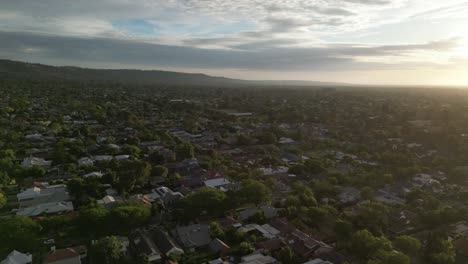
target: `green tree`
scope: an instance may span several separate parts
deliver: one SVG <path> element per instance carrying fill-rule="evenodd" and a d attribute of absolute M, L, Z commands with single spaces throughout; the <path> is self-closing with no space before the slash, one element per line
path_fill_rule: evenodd
<path fill-rule="evenodd" d="M 126 154 L 130 155 L 134 157 L 139 158 L 141 151 L 142 150 L 138 147 L 134 145 L 125 145 L 123 148 L 123 152 Z"/>
<path fill-rule="evenodd" d="M 158 165 L 154 167 L 153 168 L 152 172 L 154 176 L 158 176 L 166 178 L 168 175 L 168 171 L 167 167 L 160 165 Z"/>
<path fill-rule="evenodd" d="M 421 243 L 418 239 L 411 236 L 403 235 L 395 238 L 393 242 L 394 247 L 399 250 L 409 255 L 416 255 L 419 251 L 421 248 Z"/>
<path fill-rule="evenodd" d="M 113 236 L 105 237 L 98 240 L 92 245 L 89 250 L 89 259 L 90 263 L 102 264 L 109 264 L 116 263 L 121 257 L 121 243 L 119 239 Z"/>
<path fill-rule="evenodd" d="M 194 156 L 195 150 L 192 144 L 188 142 L 185 142 L 181 143 L 176 146 L 176 151 L 177 159 L 180 160 L 191 158 L 195 157 Z"/>
<path fill-rule="evenodd" d="M 6 205 L 7 201 L 7 200 L 3 193 L 0 192 L 0 209 L 1 209 Z"/>
<path fill-rule="evenodd" d="M 353 227 L 351 223 L 347 221 L 343 220 L 337 220 L 336 222 L 335 220 L 334 230 L 337 237 L 339 241 L 348 241 L 349 239 L 352 235 L 353 231 Z"/>
<path fill-rule="evenodd" d="M 259 139 L 261 144 L 276 144 L 278 140 L 275 134 L 271 132 L 265 132 L 259 136 Z"/>
<path fill-rule="evenodd" d="M 372 198 L 374 194 L 374 190 L 370 187 L 367 186 L 361 189 L 361 196 L 364 200 L 368 200 L 372 199 Z"/>
<path fill-rule="evenodd" d="M 29 218 L 21 216 L 9 216 L 5 217 L 0 217 L 0 256 L 5 256 L 13 250 L 17 250 L 22 252 L 26 252 L 33 253 L 37 251 L 40 244 L 38 243 L 40 227 L 38 224 Z"/>
<path fill-rule="evenodd" d="M 239 253 L 243 256 L 250 254 L 255 251 L 255 249 L 251 244 L 246 242 L 243 242 L 239 244 Z"/>
<path fill-rule="evenodd" d="M 368 261 L 367 263 L 370 264 L 408 264 L 411 262 L 410 261 L 409 257 L 402 253 L 390 250 L 379 250 L 374 254 L 373 259 Z"/>
<path fill-rule="evenodd" d="M 218 222 L 211 222 L 210 225 L 210 236 L 213 238 L 223 238 L 225 235 L 224 231 L 221 227 Z"/>
<path fill-rule="evenodd" d="M 448 240 L 446 234 L 439 232 L 434 231 L 428 233 L 425 241 L 423 251 L 423 255 L 427 263 L 432 264 L 451 264 L 455 263 L 456 252 L 451 241 Z"/>
<path fill-rule="evenodd" d="M 129 230 L 136 227 L 144 225 L 149 219 L 151 215 L 151 208 L 143 205 L 137 204 L 132 205 L 124 205 L 113 208 L 110 212 L 109 218 L 109 222 L 110 226 L 115 228 L 115 230 Z"/>
<path fill-rule="evenodd" d="M 136 184 L 140 184 L 142 185 L 147 183 L 151 174 L 152 169 L 151 165 L 147 162 L 136 160 L 128 160 L 120 164 L 118 171 L 118 177 L 119 181 L 118 186 L 121 191 L 125 191 L 129 192 L 132 191 Z"/>
<path fill-rule="evenodd" d="M 295 256 L 294 253 L 290 247 L 283 247 L 278 253 L 278 259 L 279 259 L 281 263 L 293 263 L 294 261 Z"/>
<path fill-rule="evenodd" d="M 191 219 L 195 218 L 199 216 L 203 213 L 213 216 L 221 215 L 226 209 L 227 197 L 225 193 L 219 190 L 213 188 L 207 187 L 203 187 L 190 194 L 186 197 L 178 202 L 175 213 L 179 216 L 178 219 Z"/>
<path fill-rule="evenodd" d="M 384 237 L 376 237 L 372 235 L 372 233 L 365 229 L 355 232 L 351 238 L 350 245 L 350 252 L 359 259 L 363 260 L 370 259 L 374 254 L 380 250 L 390 251 L 392 249 L 390 241 Z"/>
<path fill-rule="evenodd" d="M 101 206 L 96 207 L 89 207 L 81 209 L 79 215 L 76 219 L 76 224 L 78 229 L 82 235 L 87 236 L 93 237 L 97 237 L 103 234 L 106 234 L 109 229 L 109 226 L 107 222 L 109 214 L 109 210 Z"/>
<path fill-rule="evenodd" d="M 239 193 L 245 203 L 253 203 L 256 205 L 258 205 L 265 202 L 268 202 L 270 198 L 271 191 L 266 185 L 259 181 L 253 180 L 247 180 L 243 182 L 243 186 Z"/>

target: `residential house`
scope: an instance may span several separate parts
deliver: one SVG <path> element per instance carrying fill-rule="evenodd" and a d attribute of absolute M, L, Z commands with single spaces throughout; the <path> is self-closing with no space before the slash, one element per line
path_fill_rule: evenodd
<path fill-rule="evenodd" d="M 302 263 L 305 264 L 333 264 L 332 262 L 326 261 L 319 258 L 311 260 L 310 260 L 306 262 Z"/>
<path fill-rule="evenodd" d="M 86 257 L 87 255 L 87 251 L 85 246 L 74 246 L 76 247 L 71 247 L 62 249 L 58 249 L 56 250 L 53 246 L 52 250 L 48 253 L 43 262 L 45 264 L 80 264 L 82 263 L 82 259 Z"/>
<path fill-rule="evenodd" d="M 164 205 L 170 205 L 174 203 L 185 196 L 180 193 L 181 192 L 175 192 L 170 189 L 167 187 L 162 186 L 157 188 L 153 189 L 151 194 L 148 194 L 147 197 L 151 200 L 155 201 L 158 200 L 162 201 Z"/>
<path fill-rule="evenodd" d="M 208 246 L 211 252 L 215 253 L 219 253 L 222 256 L 224 256 L 229 252 L 230 248 L 228 245 L 218 238 L 216 238 L 212 240 Z"/>
<path fill-rule="evenodd" d="M 281 238 L 276 237 L 276 238 L 265 240 L 258 242 L 255 245 L 256 248 L 259 249 L 269 252 L 278 250 L 282 248 L 286 245 L 285 241 Z"/>
<path fill-rule="evenodd" d="M 240 219 L 244 221 L 252 217 L 259 212 L 263 212 L 264 215 L 266 219 L 271 219 L 277 216 L 278 215 L 278 211 L 279 210 L 274 207 L 267 205 L 262 205 L 264 206 L 249 208 L 245 209 L 239 212 L 238 211 L 239 219 Z"/>
<path fill-rule="evenodd" d="M 29 168 L 35 166 L 40 166 L 45 168 L 49 168 L 51 166 L 52 162 L 53 161 L 48 161 L 42 158 L 34 157 L 27 157 L 22 161 L 21 165 L 22 167 Z"/>
<path fill-rule="evenodd" d="M 96 162 L 108 162 L 112 160 L 113 158 L 113 156 L 111 155 L 97 155 L 92 157 L 92 160 Z"/>
<path fill-rule="evenodd" d="M 45 203 L 62 202 L 69 201 L 70 197 L 67 190 L 65 185 L 62 184 L 58 185 L 44 186 L 44 188 L 35 187 L 27 189 L 17 195 L 18 202 L 21 208 L 27 207 L 34 206 Z"/>
<path fill-rule="evenodd" d="M 188 250 L 193 251 L 198 248 L 204 247 L 209 245 L 212 240 L 210 236 L 209 225 L 203 224 L 193 224 L 195 225 L 183 226 L 178 226 L 173 232 L 174 235 L 181 244 Z"/>
<path fill-rule="evenodd" d="M 453 226 L 453 230 L 456 236 L 461 237 L 468 238 L 468 224 L 464 221 L 462 222 L 460 222 L 454 225 Z"/>
<path fill-rule="evenodd" d="M 384 203 L 394 205 L 403 205 L 405 204 L 405 200 L 399 197 L 392 192 L 387 190 L 388 189 L 379 189 L 374 197 L 374 200 Z"/>
<path fill-rule="evenodd" d="M 397 235 L 406 233 L 414 229 L 418 217 L 417 214 L 412 212 L 408 210 L 398 210 L 390 215 L 390 222 L 392 223 L 389 228 L 392 233 Z"/>
<path fill-rule="evenodd" d="M 117 205 L 118 202 L 123 201 L 125 199 L 120 196 L 106 195 L 106 196 L 101 199 L 102 200 L 97 200 L 97 203 L 102 205 L 106 207 L 107 208 L 111 208 Z"/>
<path fill-rule="evenodd" d="M 262 253 L 255 253 L 245 256 L 242 257 L 241 260 L 240 264 L 279 264 L 280 262 L 274 258 L 270 256 L 261 254 Z"/>
<path fill-rule="evenodd" d="M 208 260 L 208 264 L 229 264 L 231 263 L 227 262 L 224 261 L 220 258 L 216 259 L 213 260 L 209 261 Z"/>
<path fill-rule="evenodd" d="M 32 255 L 28 253 L 22 253 L 18 251 L 14 250 L 3 260 L 0 263 L 1 264 L 32 264 Z"/>
<path fill-rule="evenodd" d="M 287 245 L 294 251 L 296 255 L 305 260 L 318 257 L 321 255 L 327 254 L 333 251 L 333 247 L 299 230 L 285 218 L 278 218 L 270 222 L 272 226 L 281 232 L 278 236 L 285 241 L 287 241 Z"/>
<path fill-rule="evenodd" d="M 152 241 L 151 234 L 145 229 L 138 229 L 129 235 L 130 245 L 131 249 L 135 252 L 136 255 L 141 254 L 146 254 L 147 258 L 150 263 L 154 263 L 162 259 L 162 254 L 157 246 L 153 240 Z"/>
<path fill-rule="evenodd" d="M 87 157 L 84 157 L 80 158 L 77 162 L 79 166 L 93 166 L 94 162 L 91 158 Z"/>
<path fill-rule="evenodd" d="M 97 172 L 92 172 L 84 175 L 81 177 L 85 178 L 94 177 L 98 178 L 102 178 L 103 175 L 105 175 L 101 172 L 99 172 L 95 171 Z"/>
<path fill-rule="evenodd" d="M 157 245 L 163 254 L 167 256 L 174 255 L 180 255 L 184 254 L 184 252 L 181 248 L 171 236 L 165 230 L 160 227 L 154 226 L 152 229 L 154 239 Z"/>
<path fill-rule="evenodd" d="M 204 181 L 204 184 L 205 186 L 221 190 L 221 191 L 225 191 L 233 189 L 235 189 L 237 185 L 232 183 L 227 179 L 223 177 L 224 178 L 217 178 L 211 179 Z"/>
<path fill-rule="evenodd" d="M 268 239 L 270 239 L 275 238 L 279 233 L 280 235 L 280 231 L 279 231 L 270 225 L 268 224 L 261 225 L 261 226 L 257 224 L 249 224 L 239 228 L 238 230 L 243 233 L 247 233 L 249 234 L 253 232 L 259 234 Z"/>
<path fill-rule="evenodd" d="M 44 141 L 44 139 L 43 135 L 36 133 L 34 134 L 30 134 L 25 136 L 24 138 L 26 141 L 33 142 L 40 142 Z"/>
<path fill-rule="evenodd" d="M 290 144 L 294 144 L 296 141 L 290 138 L 284 137 L 280 137 L 278 141 L 278 144 L 286 145 Z"/>
<path fill-rule="evenodd" d="M 17 210 L 16 215 L 18 215 L 30 217 L 35 217 L 43 215 L 60 214 L 66 213 L 74 211 L 74 207 L 72 202 L 53 202 L 51 203 L 44 203 L 33 206 L 21 208 Z"/>
<path fill-rule="evenodd" d="M 357 189 L 353 187 L 344 187 L 340 193 L 340 194 L 337 195 L 338 200 L 343 204 L 351 204 L 356 202 L 360 200 L 361 198 L 360 191 Z"/>

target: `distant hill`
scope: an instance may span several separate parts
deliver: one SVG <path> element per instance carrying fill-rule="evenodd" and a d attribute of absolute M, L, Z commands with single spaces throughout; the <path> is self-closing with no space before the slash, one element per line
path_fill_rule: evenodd
<path fill-rule="evenodd" d="M 252 81 L 211 76 L 203 74 L 184 73 L 155 70 L 116 69 L 93 69 L 65 66 L 59 67 L 33 63 L 29 63 L 7 60 L 0 60 L 0 78 L 44 79 L 52 79 L 82 81 L 108 81 L 122 83 L 146 84 L 197 85 L 222 86 L 247 86 L 251 85 L 260 86 L 272 85 L 287 86 L 342 86 L 347 84 L 339 83 L 333 83 L 306 81 Z"/>

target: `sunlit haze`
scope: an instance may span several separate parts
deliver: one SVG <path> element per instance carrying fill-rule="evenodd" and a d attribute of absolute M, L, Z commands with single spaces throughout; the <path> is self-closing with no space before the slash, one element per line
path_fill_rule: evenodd
<path fill-rule="evenodd" d="M 119 68 L 156 69 L 203 73 L 234 78 L 261 80 L 305 80 L 370 84 L 407 85 L 468 85 L 468 1 L 452 0 L 337 0 L 333 1 L 317 0 L 207 0 L 93 0 L 71 1 L 47 0 L 36 1 L 26 0 L 0 0 L 0 58 L 56 65 L 69 65 L 96 68 Z"/>

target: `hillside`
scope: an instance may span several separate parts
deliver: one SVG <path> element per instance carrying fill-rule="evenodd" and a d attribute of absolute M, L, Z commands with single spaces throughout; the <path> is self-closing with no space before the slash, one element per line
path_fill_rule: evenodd
<path fill-rule="evenodd" d="M 109 81 L 123 83 L 143 84 L 147 85 L 152 84 L 195 85 L 222 86 L 248 85 L 263 86 L 269 85 L 290 86 L 320 86 L 343 85 L 338 83 L 331 83 L 304 81 L 251 81 L 221 77 L 216 77 L 203 74 L 184 73 L 154 70 L 116 69 L 94 69 L 64 66 L 59 67 L 33 63 L 29 63 L 7 60 L 0 60 L 0 78 L 47 79 L 54 79 L 80 81 Z"/>

